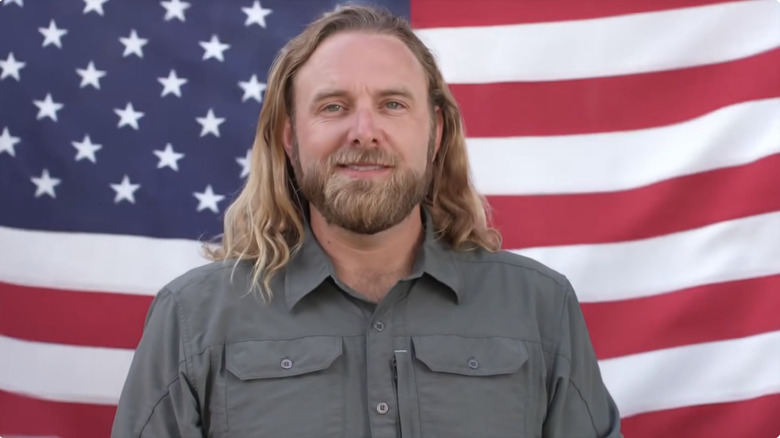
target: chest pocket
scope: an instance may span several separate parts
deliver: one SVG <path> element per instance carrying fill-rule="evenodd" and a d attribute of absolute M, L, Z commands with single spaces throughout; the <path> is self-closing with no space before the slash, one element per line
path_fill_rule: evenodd
<path fill-rule="evenodd" d="M 451 335 L 413 336 L 416 382 L 419 404 L 422 436 L 472 437 L 523 437 L 525 428 L 528 380 L 532 374 L 523 368 L 529 358 L 528 351 L 522 341 L 503 337 L 471 338 Z"/>
<path fill-rule="evenodd" d="M 343 435 L 344 401 L 344 367 L 342 337 L 313 336 L 290 340 L 242 341 L 226 345 L 226 368 L 228 372 L 226 386 L 226 410 L 228 418 L 228 436 L 298 436 L 339 437 Z"/>

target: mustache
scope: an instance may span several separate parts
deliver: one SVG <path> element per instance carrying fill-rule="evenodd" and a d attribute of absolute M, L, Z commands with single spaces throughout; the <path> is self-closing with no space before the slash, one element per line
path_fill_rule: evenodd
<path fill-rule="evenodd" d="M 356 163 L 361 163 L 384 166 L 395 167 L 400 161 L 396 155 L 379 148 L 366 149 L 358 148 L 348 148 L 337 151 L 328 158 L 328 164 L 332 166 L 345 165 Z"/>

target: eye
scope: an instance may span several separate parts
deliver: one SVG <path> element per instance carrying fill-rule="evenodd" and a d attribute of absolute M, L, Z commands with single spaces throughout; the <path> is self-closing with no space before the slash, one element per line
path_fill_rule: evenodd
<path fill-rule="evenodd" d="M 336 112 L 343 108 L 338 104 L 328 104 L 330 105 L 326 105 L 323 109 L 327 112 Z"/>
<path fill-rule="evenodd" d="M 392 110 L 399 109 L 403 108 L 403 105 L 400 103 L 396 101 L 390 101 L 385 104 L 387 108 Z"/>

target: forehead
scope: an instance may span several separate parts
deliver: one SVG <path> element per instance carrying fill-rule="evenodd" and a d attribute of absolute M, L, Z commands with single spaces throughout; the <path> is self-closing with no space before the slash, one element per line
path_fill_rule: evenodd
<path fill-rule="evenodd" d="M 323 88 L 336 88 L 358 92 L 402 86 L 408 88 L 414 93 L 426 94 L 427 83 L 424 71 L 420 63 L 409 48 L 401 40 L 394 36 L 371 33 L 345 32 L 331 36 L 323 42 L 301 68 L 295 78 L 294 83 L 296 98 L 307 99 Z"/>

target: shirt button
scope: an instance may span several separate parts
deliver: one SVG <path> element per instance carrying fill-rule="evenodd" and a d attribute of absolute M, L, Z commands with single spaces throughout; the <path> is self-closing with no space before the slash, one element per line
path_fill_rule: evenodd
<path fill-rule="evenodd" d="M 281 362 L 281 367 L 285 369 L 291 369 L 293 365 L 293 361 L 292 360 L 288 358 L 284 358 Z"/>
<path fill-rule="evenodd" d="M 384 322 L 378 321 L 374 323 L 374 329 L 379 332 L 383 331 L 385 328 Z"/>
<path fill-rule="evenodd" d="M 388 404 L 383 402 L 381 402 L 377 404 L 376 409 L 379 414 L 385 414 L 388 412 L 389 408 Z"/>
<path fill-rule="evenodd" d="M 467 363 L 468 367 L 472 369 L 477 369 L 479 366 L 479 362 L 474 358 L 470 358 Z"/>

